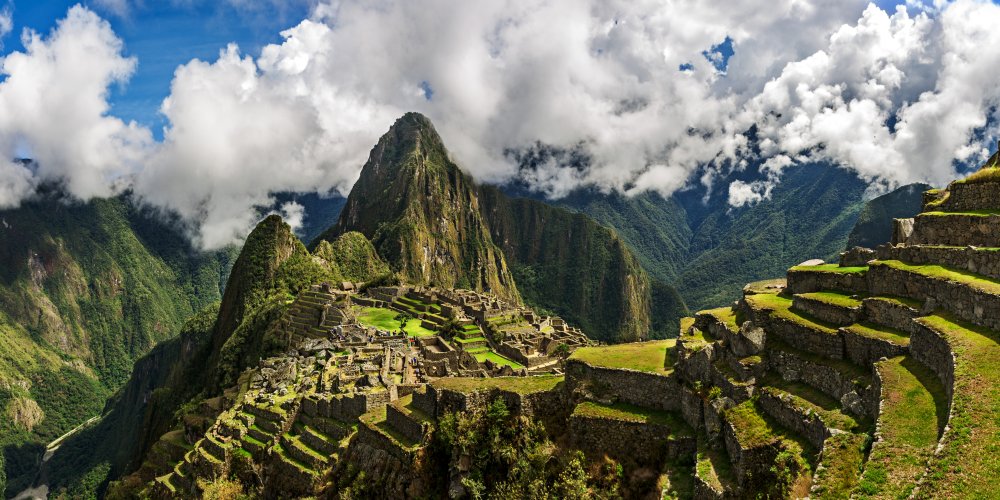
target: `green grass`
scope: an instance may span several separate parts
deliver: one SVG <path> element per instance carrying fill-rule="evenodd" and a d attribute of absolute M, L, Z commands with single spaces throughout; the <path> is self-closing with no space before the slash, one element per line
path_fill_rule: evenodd
<path fill-rule="evenodd" d="M 732 307 L 721 307 L 713 309 L 700 311 L 695 314 L 698 315 L 707 315 L 715 318 L 726 326 L 730 331 L 735 333 L 739 331 L 739 326 L 736 313 Z"/>
<path fill-rule="evenodd" d="M 737 439 L 743 448 L 752 448 L 770 444 L 783 439 L 783 430 L 764 416 L 763 412 L 758 408 L 754 400 L 748 400 L 725 411 L 725 419 L 732 424 Z"/>
<path fill-rule="evenodd" d="M 667 374 L 672 373 L 672 361 L 669 357 L 669 353 L 676 343 L 676 338 L 667 340 L 653 341 L 605 346 L 585 347 L 578 349 L 569 357 L 573 360 L 578 360 L 594 366 L 610 368 L 625 368 L 652 373 Z"/>
<path fill-rule="evenodd" d="M 366 307 L 361 309 L 358 319 L 361 324 L 388 331 L 398 331 L 400 328 L 400 322 L 395 319 L 399 312 L 389 309 L 374 307 Z M 420 319 L 410 318 L 403 329 L 410 337 L 435 335 L 438 333 L 422 326 Z"/>
<path fill-rule="evenodd" d="M 887 302 L 902 306 L 908 307 L 912 309 L 918 310 L 923 306 L 921 301 L 904 297 L 892 296 L 878 296 L 876 297 L 871 297 L 871 299 Z"/>
<path fill-rule="evenodd" d="M 957 215 L 962 216 L 987 217 L 1000 215 L 1000 210 L 994 209 L 989 210 L 983 210 L 967 211 L 955 212 L 935 211 L 923 212 L 918 216 L 953 216 Z"/>
<path fill-rule="evenodd" d="M 779 394 L 784 393 L 792 396 L 792 404 L 796 407 L 818 415 L 821 420 L 829 427 L 847 431 L 861 431 L 867 423 L 859 422 L 853 417 L 842 412 L 840 403 L 824 393 L 804 383 L 798 382 L 789 382 L 774 374 L 770 374 L 760 383 L 764 391 L 771 390 Z"/>
<path fill-rule="evenodd" d="M 844 327 L 845 330 L 860 336 L 873 339 L 884 340 L 897 345 L 908 346 L 910 342 L 909 333 L 882 326 L 869 323 L 861 323 Z"/>
<path fill-rule="evenodd" d="M 770 310 L 772 315 L 789 321 L 812 330 L 833 335 L 837 333 L 837 328 L 834 326 L 791 309 L 794 300 L 784 296 L 773 294 L 757 294 L 748 296 L 747 295 L 746 300 L 751 307 L 758 310 Z"/>
<path fill-rule="evenodd" d="M 956 270 L 936 265 L 911 265 L 898 261 L 888 260 L 886 261 L 878 261 L 876 265 L 882 265 L 899 270 L 913 273 L 930 278 L 954 282 L 969 286 L 971 288 L 993 294 L 1000 294 L 1000 283 L 983 276 L 966 271 Z"/>
<path fill-rule="evenodd" d="M 733 475 L 732 466 L 724 449 L 718 450 L 710 448 L 700 441 L 699 443 L 696 466 L 696 474 L 717 491 L 733 491 L 735 488 L 735 481 Z"/>
<path fill-rule="evenodd" d="M 985 166 L 969 176 L 963 179 L 955 181 L 957 183 L 968 183 L 970 184 L 977 183 L 1000 182 L 1000 168 L 989 166 Z"/>
<path fill-rule="evenodd" d="M 818 469 L 813 481 L 813 498 L 849 498 L 859 481 L 859 470 L 864 462 L 867 435 L 863 434 L 842 433 L 827 438 L 824 443 L 821 461 L 822 467 Z"/>
<path fill-rule="evenodd" d="M 956 361 L 950 424 L 950 429 L 944 440 L 944 446 L 931 460 L 928 474 L 921 490 L 921 496 L 940 498 L 992 498 L 1000 488 L 1000 418 L 1000 351 L 998 333 L 952 318 L 943 312 L 932 316 L 918 318 L 919 322 L 944 336 L 954 353 Z"/>
<path fill-rule="evenodd" d="M 435 380 L 431 383 L 435 388 L 452 390 L 460 392 L 471 392 L 495 389 L 513 392 L 520 394 L 528 394 L 553 390 L 565 379 L 560 375 L 539 375 L 541 376 L 476 378 L 468 377 L 446 377 Z"/>
<path fill-rule="evenodd" d="M 678 437 L 687 437 L 693 435 L 693 432 L 685 422 L 673 413 L 653 410 L 624 403 L 617 403 L 610 405 L 601 404 L 589 401 L 585 401 L 577 405 L 573 412 L 574 416 L 606 419 L 665 426 L 671 430 L 671 438 Z"/>
<path fill-rule="evenodd" d="M 868 270 L 868 266 L 848 267 L 842 267 L 837 264 L 821 264 L 823 265 L 809 266 L 795 266 L 789 269 L 789 272 L 822 272 L 831 273 L 854 274 L 863 274 Z"/>
<path fill-rule="evenodd" d="M 492 351 L 488 350 L 485 352 L 474 353 L 476 360 L 482 363 L 488 359 L 500 366 L 510 366 L 512 369 L 517 370 L 523 368 L 523 365 L 500 355 Z"/>
<path fill-rule="evenodd" d="M 811 293 L 806 293 L 798 294 L 797 296 L 805 299 L 845 308 L 856 308 L 861 307 L 862 303 L 860 299 L 851 297 L 855 294 L 847 294 L 832 292 L 815 292 Z"/>
<path fill-rule="evenodd" d="M 910 357 L 898 357 L 887 361 L 879 362 L 876 366 L 882 378 L 881 441 L 873 447 L 857 490 L 858 496 L 864 498 L 898 498 L 908 496 L 918 478 L 924 474 L 925 467 L 937 444 L 939 430 L 947 416 L 947 397 L 942 386 L 934 374 Z"/>

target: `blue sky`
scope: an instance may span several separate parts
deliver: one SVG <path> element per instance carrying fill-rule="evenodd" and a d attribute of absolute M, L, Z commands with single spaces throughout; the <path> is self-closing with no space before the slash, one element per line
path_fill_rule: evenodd
<path fill-rule="evenodd" d="M 236 8 L 227 3 L 214 0 L 148 0 L 132 7 L 124 19 L 95 2 L 22 0 L 12 2 L 14 26 L 12 32 L 4 38 L 4 53 L 23 50 L 20 38 L 23 29 L 28 27 L 46 35 L 55 25 L 56 21 L 64 17 L 71 6 L 80 3 L 94 10 L 110 22 L 115 32 L 125 43 L 125 54 L 138 58 L 138 68 L 126 86 L 114 86 L 110 97 L 111 113 L 127 121 L 134 120 L 150 127 L 159 139 L 165 122 L 158 111 L 161 101 L 168 96 L 174 69 L 195 58 L 213 62 L 228 43 L 237 43 L 243 53 L 258 55 L 262 47 L 281 40 L 280 32 L 307 17 L 310 9 L 308 1 L 267 2 L 254 0 L 259 6 L 249 10 Z M 275 8 L 275 3 L 285 3 L 281 8 Z"/>

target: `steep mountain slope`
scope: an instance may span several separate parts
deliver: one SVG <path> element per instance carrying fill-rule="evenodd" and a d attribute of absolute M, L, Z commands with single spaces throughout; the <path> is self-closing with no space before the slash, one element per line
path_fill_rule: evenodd
<path fill-rule="evenodd" d="M 184 236 L 130 203 L 125 197 L 80 203 L 60 197 L 59 190 L 48 188 L 40 196 L 17 209 L 0 211 L 0 317 L 0 414 L 15 417 L 0 419 L 0 443 L 6 461 L 7 493 L 17 493 L 31 477 L 45 444 L 101 411 L 105 398 L 125 381 L 135 360 L 160 341 L 176 334 L 187 317 L 220 297 L 221 284 L 228 273 L 229 252 L 203 254 L 193 251 Z"/>
<path fill-rule="evenodd" d="M 677 287 L 688 302 L 699 308 L 735 300 L 745 283 L 778 275 L 790 266 L 811 258 L 833 259 L 843 250 L 847 238 L 863 206 L 863 198 L 866 185 L 855 175 L 843 169 L 814 165 L 788 169 L 772 193 L 771 200 L 741 209 L 717 210 L 707 216 L 695 229 L 690 250 L 692 259 L 678 280 Z"/>
<path fill-rule="evenodd" d="M 474 182 L 449 159 L 444 146 L 429 120 L 416 113 L 408 113 L 398 120 L 374 148 L 335 226 L 320 236 L 313 246 L 350 231 L 360 232 L 371 240 L 377 250 L 407 282 L 484 290 L 515 302 L 521 300 L 502 252 L 492 241 L 481 214 Z"/>
<path fill-rule="evenodd" d="M 849 247 L 860 246 L 868 248 L 875 248 L 879 245 L 890 242 L 892 234 L 892 220 L 896 218 L 912 218 L 921 211 L 923 193 L 932 188 L 928 184 L 916 183 L 899 188 L 894 191 L 868 201 L 860 213 L 856 224 L 849 235 L 847 245 Z"/>
<path fill-rule="evenodd" d="M 658 284 L 657 307 L 652 306 L 651 280 L 617 235 L 586 217 L 528 199 L 511 199 L 494 187 L 478 185 L 448 158 L 448 154 L 432 124 L 420 114 L 409 113 L 397 121 L 374 148 L 336 226 L 322 235 L 312 246 L 318 250 L 322 242 L 349 231 L 358 231 L 371 239 L 377 251 L 405 281 L 488 291 L 504 297 L 520 300 L 522 295 L 535 307 L 550 310 L 583 327 L 594 338 L 619 341 L 647 336 L 651 320 L 661 332 L 676 330 L 676 321 L 684 312 L 684 304 L 670 288 Z"/>
<path fill-rule="evenodd" d="M 111 478 L 134 471 L 142 462 L 144 455 L 178 422 L 214 418 L 213 409 L 247 366 L 256 364 L 262 356 L 283 350 L 287 340 L 273 335 L 273 326 L 290 303 L 292 295 L 313 282 L 342 280 L 326 261 L 310 254 L 280 218 L 272 215 L 262 221 L 248 237 L 232 269 L 221 305 L 206 309 L 188 321 L 180 335 L 162 343 L 136 363 L 130 380 L 109 400 L 99 424 L 72 437 L 47 464 L 44 475 L 51 487 L 69 492 L 84 491 Z M 362 267 L 375 267 L 386 264 L 373 263 Z"/>

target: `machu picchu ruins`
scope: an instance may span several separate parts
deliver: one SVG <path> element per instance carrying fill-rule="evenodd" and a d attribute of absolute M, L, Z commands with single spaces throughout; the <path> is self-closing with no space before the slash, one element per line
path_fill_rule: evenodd
<path fill-rule="evenodd" d="M 422 286 L 366 286 L 362 283 L 319 283 L 300 293 L 279 323 L 291 347 L 286 353 L 264 360 L 204 410 L 210 418 L 187 420 L 161 439 L 140 470 L 149 478 L 145 493 L 160 498 L 195 496 L 207 479 L 237 477 L 245 484 L 255 484 L 265 497 L 332 495 L 340 475 L 361 469 L 379 497 L 398 498 L 443 494 L 456 499 L 467 495 L 468 468 L 452 463 L 446 486 L 429 484 L 426 470 L 436 429 L 456 413 L 485 412 L 498 400 L 514 415 L 539 421 L 561 448 L 579 450 L 593 463 L 609 459 L 623 468 L 629 494 L 702 499 L 743 498 L 933 498 L 992 495 L 1000 478 L 993 456 L 1000 360 L 1000 234 L 993 220 L 1000 211 L 1000 178 L 988 166 L 977 175 L 925 195 L 923 214 L 895 222 L 894 241 L 875 249 L 853 248 L 844 252 L 839 263 L 812 261 L 790 268 L 784 278 L 748 284 L 738 302 L 682 319 L 677 338 L 601 346 L 559 318 L 541 315 L 487 293 Z"/>

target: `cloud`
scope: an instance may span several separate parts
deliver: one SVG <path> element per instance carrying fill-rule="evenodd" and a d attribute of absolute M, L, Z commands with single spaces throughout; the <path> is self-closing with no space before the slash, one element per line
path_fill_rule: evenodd
<path fill-rule="evenodd" d="M 6 4 L 3 8 L 0 8 L 0 49 L 3 48 L 2 38 L 11 32 L 13 28 L 13 12 L 10 4 Z"/>
<path fill-rule="evenodd" d="M 27 29 L 21 38 L 26 51 L 9 53 L 0 62 L 0 72 L 5 78 L 0 83 L 0 150 L 9 158 L 13 158 L 26 147 L 38 166 L 34 176 L 41 180 L 61 182 L 71 194 L 81 198 L 112 195 L 126 187 L 128 177 L 140 168 L 152 139 L 148 130 L 108 115 L 107 93 L 110 85 L 127 81 L 135 69 L 136 61 L 121 55 L 122 42 L 113 33 L 109 24 L 85 8 L 77 6 L 70 9 L 65 19 L 60 20 L 48 37 Z M 12 185 L 24 188 L 34 184 L 17 183 Z"/>
<path fill-rule="evenodd" d="M 108 13 L 122 18 L 126 18 L 130 15 L 132 7 L 130 0 L 94 0 L 94 5 Z"/>
<path fill-rule="evenodd" d="M 762 179 L 733 183 L 721 192 L 737 207 L 766 199 L 788 165 L 826 161 L 854 170 L 878 189 L 918 180 L 941 184 L 957 175 L 957 166 L 981 160 L 999 133 L 1000 84 L 991 74 L 1000 61 L 1000 7 L 970 0 L 921 2 L 889 12 L 857 0 L 764 0 L 725 5 L 693 1 L 503 0 L 488 2 L 346 0 L 316 5 L 310 17 L 282 33 L 283 42 L 266 46 L 259 55 L 242 53 L 235 44 L 221 49 L 215 61 L 194 60 L 178 67 L 161 110 L 168 123 L 162 142 L 153 142 L 148 130 L 108 115 L 108 86 L 125 83 L 136 66 L 108 25 L 86 8 L 74 6 L 48 37 L 28 32 L 25 52 L 6 55 L 0 68 L 7 78 L 0 83 L 0 147 L 9 155 L 25 145 L 39 162 L 37 173 L 0 166 L 0 203 L 15 203 L 40 180 L 61 180 L 77 197 L 106 196 L 129 186 L 146 203 L 179 213 L 200 245 L 211 248 L 239 241 L 279 191 L 348 193 L 377 138 L 405 111 L 417 110 L 432 118 L 457 162 L 481 181 L 503 182 L 518 178 L 548 196 L 560 197 L 581 186 L 633 194 L 649 190 L 668 195 L 692 181 L 711 185 L 728 172 L 760 164 Z M 529 165 L 519 163 L 527 151 L 557 151 Z M 727 42 L 735 53 L 727 60 L 712 54 Z"/>

